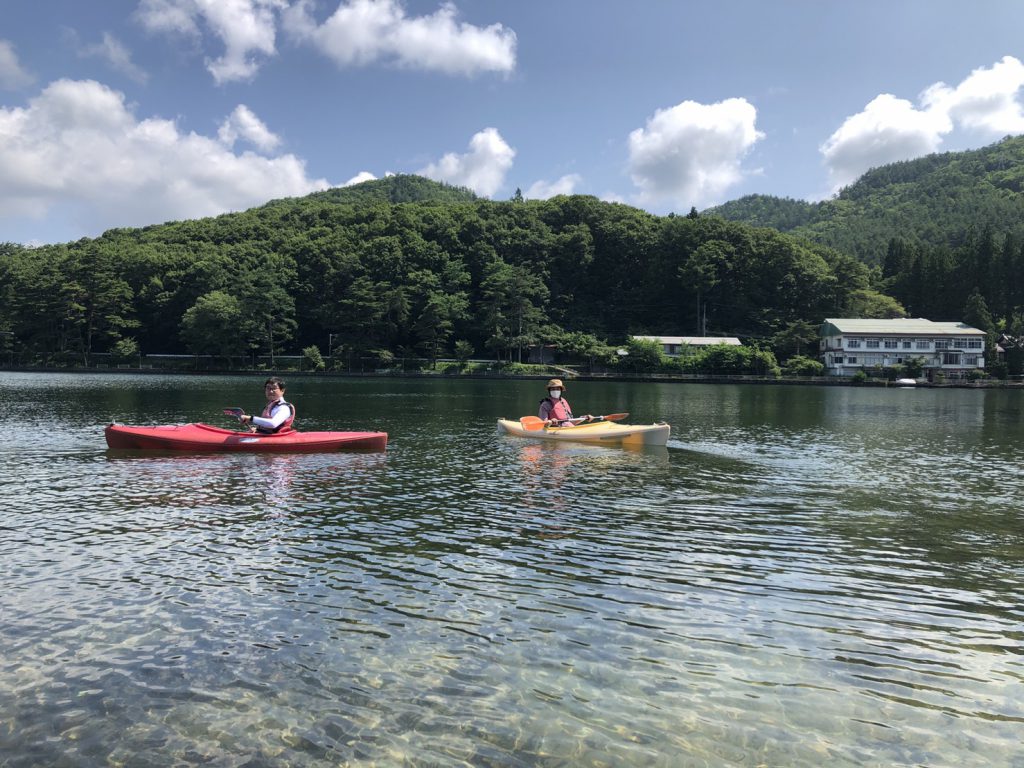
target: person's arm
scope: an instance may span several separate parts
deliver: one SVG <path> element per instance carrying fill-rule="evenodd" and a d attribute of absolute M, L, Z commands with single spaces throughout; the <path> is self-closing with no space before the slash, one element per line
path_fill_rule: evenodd
<path fill-rule="evenodd" d="M 538 413 L 539 418 L 548 423 L 552 422 L 550 416 L 553 405 L 549 400 L 546 399 L 541 401 Z"/>
<path fill-rule="evenodd" d="M 275 429 L 281 425 L 289 416 L 291 407 L 288 403 L 284 403 L 273 411 L 270 417 L 255 416 L 251 417 L 251 423 L 256 426 L 266 429 Z"/>

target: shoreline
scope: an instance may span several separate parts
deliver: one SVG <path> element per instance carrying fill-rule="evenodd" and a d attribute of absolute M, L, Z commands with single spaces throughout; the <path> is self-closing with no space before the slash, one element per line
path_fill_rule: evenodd
<path fill-rule="evenodd" d="M 37 366 L 0 366 L 0 372 L 18 373 L 148 375 L 214 376 L 240 377 L 279 375 L 295 378 L 399 378 L 453 380 L 542 380 L 550 378 L 550 374 L 513 374 L 497 372 L 455 373 L 433 373 L 418 371 L 403 371 L 383 370 L 352 372 L 335 371 L 253 370 L 231 370 L 227 369 L 193 370 L 145 367 L 88 368 L 82 367 L 72 368 Z M 833 377 L 777 378 L 749 375 L 599 374 L 592 373 L 570 375 L 563 372 L 558 375 L 576 382 L 615 382 L 693 384 L 753 384 L 757 385 L 838 386 L 869 388 L 936 389 L 1024 389 L 1024 381 L 993 380 L 934 382 L 919 382 L 914 385 L 903 385 L 887 380 L 871 380 L 857 383 L 847 378 Z"/>

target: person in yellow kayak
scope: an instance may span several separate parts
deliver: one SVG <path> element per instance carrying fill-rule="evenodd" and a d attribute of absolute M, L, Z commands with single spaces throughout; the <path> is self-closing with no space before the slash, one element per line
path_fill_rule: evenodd
<path fill-rule="evenodd" d="M 295 411 L 294 406 L 284 400 L 284 395 L 286 387 L 284 380 L 278 377 L 271 377 L 266 380 L 264 389 L 267 402 L 261 416 L 239 415 L 239 421 L 243 424 L 249 423 L 250 431 L 268 434 L 278 432 L 289 428 L 295 419 Z"/>
<path fill-rule="evenodd" d="M 546 426 L 571 426 L 591 420 L 592 416 L 588 415 L 581 417 L 573 417 L 570 404 L 563 396 L 565 387 L 561 379 L 550 379 L 547 384 L 547 397 L 540 401 L 538 416 L 544 421 Z"/>

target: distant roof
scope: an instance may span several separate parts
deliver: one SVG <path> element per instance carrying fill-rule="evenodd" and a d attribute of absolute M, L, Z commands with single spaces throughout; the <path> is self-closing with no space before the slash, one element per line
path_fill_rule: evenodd
<path fill-rule="evenodd" d="M 635 335 L 631 338 L 643 340 L 654 341 L 663 344 L 702 346 L 707 346 L 721 344 L 736 346 L 743 346 L 737 337 L 708 337 L 686 336 L 665 336 Z"/>
<path fill-rule="evenodd" d="M 921 318 L 869 319 L 826 318 L 821 330 L 822 336 L 847 333 L 862 334 L 946 335 L 984 335 L 985 332 L 961 322 L 936 322 Z"/>

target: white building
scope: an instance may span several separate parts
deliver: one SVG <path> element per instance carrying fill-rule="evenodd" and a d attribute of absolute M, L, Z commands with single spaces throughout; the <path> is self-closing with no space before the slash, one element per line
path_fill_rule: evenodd
<path fill-rule="evenodd" d="M 677 357 L 689 350 L 723 344 L 731 346 L 742 346 L 740 339 L 733 337 L 661 336 L 638 335 L 631 338 L 648 341 L 654 341 L 661 344 L 663 353 L 671 357 Z"/>
<path fill-rule="evenodd" d="M 820 352 L 828 375 L 851 376 L 857 371 L 866 368 L 897 366 L 916 358 L 923 359 L 925 373 L 929 378 L 937 371 L 951 377 L 961 377 L 971 370 L 984 368 L 984 346 L 985 332 L 962 323 L 952 322 L 935 322 L 924 319 L 831 319 L 826 319 L 820 330 Z"/>

